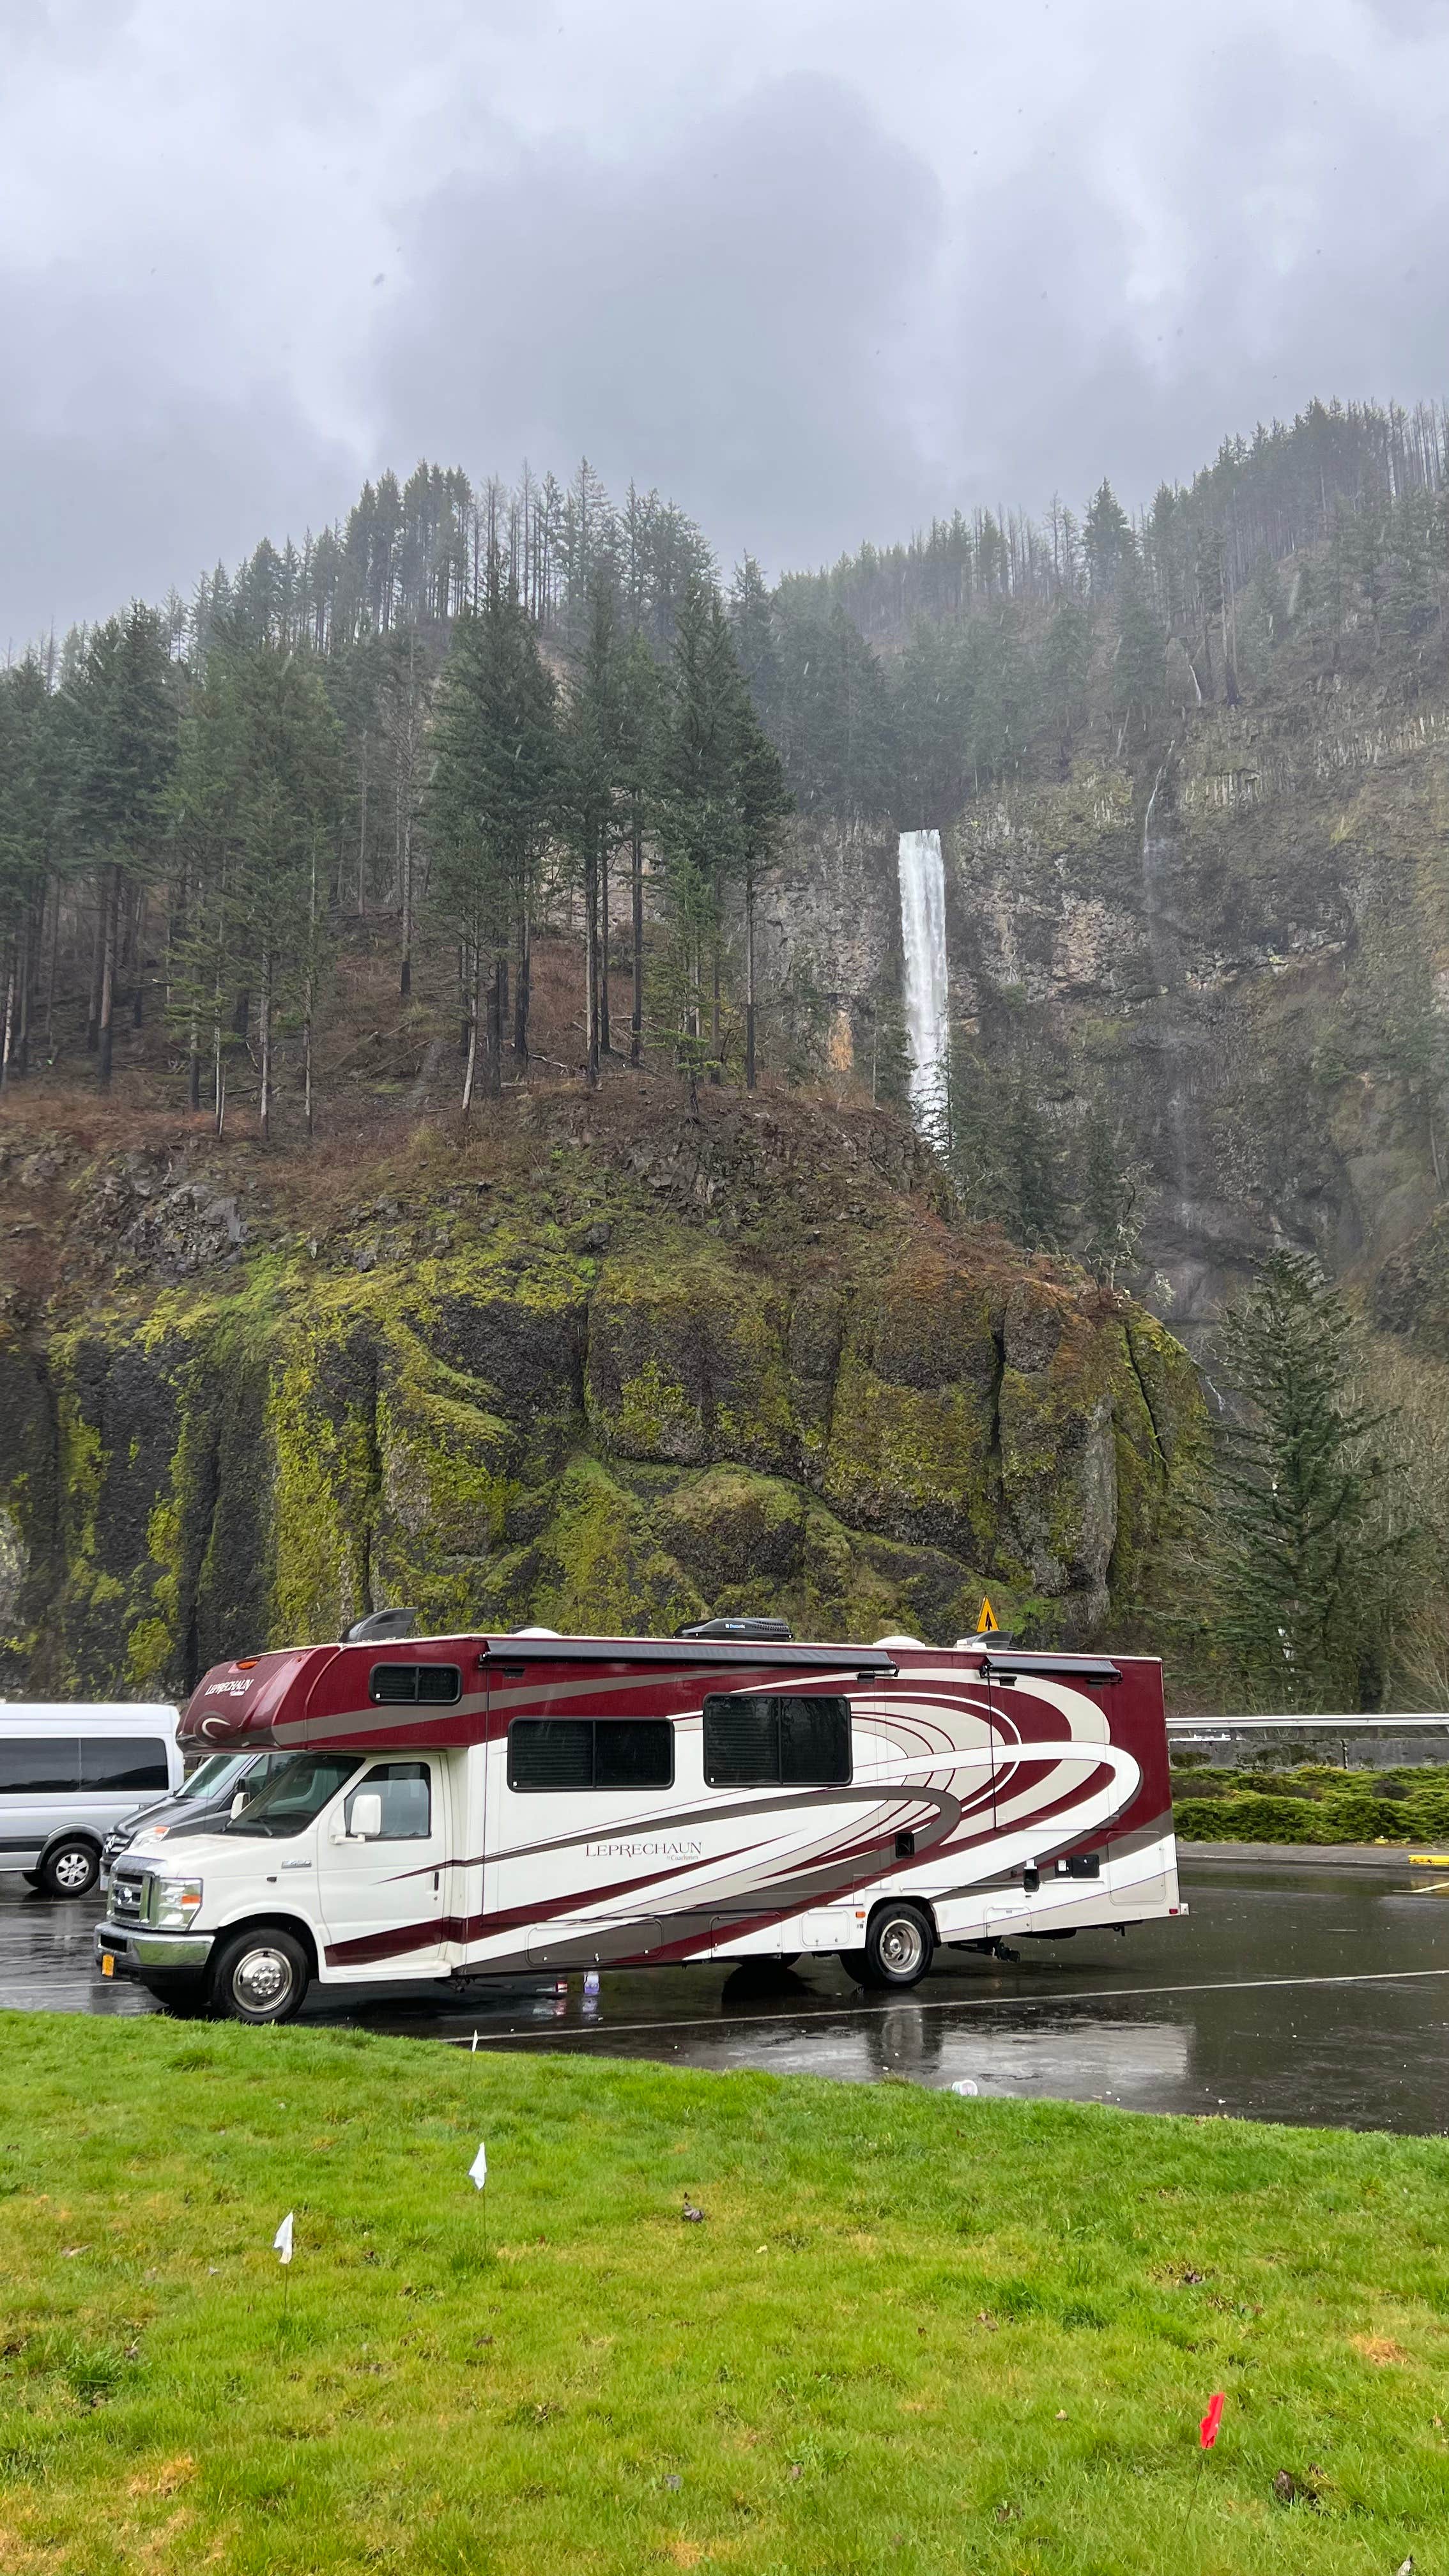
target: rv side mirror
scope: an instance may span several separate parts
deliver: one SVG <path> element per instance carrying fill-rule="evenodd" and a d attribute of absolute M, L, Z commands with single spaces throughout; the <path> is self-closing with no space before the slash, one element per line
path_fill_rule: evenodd
<path fill-rule="evenodd" d="M 235 1794 L 231 1802 L 229 1814 L 233 1820 L 243 1811 L 248 1802 L 245 1791 L 239 1789 Z"/>
<path fill-rule="evenodd" d="M 352 1800 L 349 1829 L 350 1838 L 364 1840 L 380 1837 L 382 1826 L 382 1800 L 380 1792 L 363 1790 L 357 1793 Z"/>

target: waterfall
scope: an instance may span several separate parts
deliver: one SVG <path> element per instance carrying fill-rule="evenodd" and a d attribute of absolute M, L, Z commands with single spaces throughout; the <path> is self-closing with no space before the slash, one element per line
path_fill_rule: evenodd
<path fill-rule="evenodd" d="M 910 1096 L 915 1124 L 923 1131 L 942 1139 L 946 1122 L 948 1061 L 948 976 L 945 939 L 944 873 L 939 831 L 925 830 L 899 834 L 898 862 L 907 1026 L 911 1051 Z"/>
<path fill-rule="evenodd" d="M 1194 1226 L 1189 1111 L 1189 1076 L 1179 1002 L 1184 982 L 1170 876 L 1177 849 L 1170 836 L 1153 830 L 1158 796 L 1174 757 L 1175 739 L 1169 746 L 1152 788 L 1145 812 L 1142 842 L 1142 872 L 1147 932 L 1157 994 L 1164 1077 L 1162 1089 L 1178 1219 L 1185 1231 Z"/>

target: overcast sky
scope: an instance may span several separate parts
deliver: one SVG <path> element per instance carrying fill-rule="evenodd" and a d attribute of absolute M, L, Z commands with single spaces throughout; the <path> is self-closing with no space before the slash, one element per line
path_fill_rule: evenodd
<path fill-rule="evenodd" d="M 1203 462 L 1225 432 L 1293 411 L 1313 392 L 1415 398 L 1449 391 L 1449 5 L 1435 0 L 791 0 L 251 0 L 0 0 L 0 645 L 193 581 L 201 567 L 343 512 L 365 473 L 427 456 L 482 475 L 591 461 L 612 486 L 657 484 L 701 521 L 727 567 L 747 544 L 772 568 L 812 563 L 960 504 L 1081 499 L 1106 472 L 1130 502 Z"/>

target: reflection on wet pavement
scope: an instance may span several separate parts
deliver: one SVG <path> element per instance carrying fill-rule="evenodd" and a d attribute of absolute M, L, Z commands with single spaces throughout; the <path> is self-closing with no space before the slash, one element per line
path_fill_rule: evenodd
<path fill-rule="evenodd" d="M 803 1962 L 796 1971 L 706 1966 L 605 1974 L 592 1994 L 581 1975 L 466 1988 L 363 1989 L 311 2002 L 305 2019 L 322 2025 L 345 2023 L 483 2048 L 556 2048 L 724 2070 L 750 2068 L 868 2082 L 889 2075 L 1001 2097 L 1103 2101 L 1138 2108 L 1449 2134 L 1449 2071 L 1444 2044 L 1449 2002 L 1449 1916 L 1397 1861 L 1343 1875 L 1186 1858 L 1183 1873 L 1191 1917 L 1132 1928 L 1125 1941 L 1109 1932 L 1085 1932 L 1069 1945 L 1024 1944 L 1019 1965 L 951 1954 L 909 1997 L 863 1996 L 834 1961 Z M 92 1970 L 93 1905 L 50 1905 L 0 1877 L 0 2006 L 134 2015 L 157 2009 L 142 1989 L 104 1984 Z"/>

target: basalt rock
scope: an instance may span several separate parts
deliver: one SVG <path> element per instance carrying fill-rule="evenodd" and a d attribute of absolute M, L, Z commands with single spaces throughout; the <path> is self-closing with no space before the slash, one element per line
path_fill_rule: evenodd
<path fill-rule="evenodd" d="M 0 1341 L 0 1687 L 175 1694 L 220 1656 L 337 1633 L 369 1606 L 406 1599 L 432 1631 L 538 1622 L 570 1631 L 659 1631 L 717 1611 L 782 1612 L 800 1632 L 869 1638 L 893 1629 L 947 1640 L 975 1623 L 983 1590 L 1018 1634 L 1076 1641 L 1130 1615 L 1203 1416 L 1196 1374 L 1180 1346 L 1140 1308 L 1014 1250 L 992 1229 L 954 1229 L 900 1184 L 919 1150 L 891 1121 L 762 1107 L 758 1123 L 729 1100 L 606 1152 L 566 1106 L 547 1180 L 396 1187 L 307 1234 L 236 1239 L 225 1188 L 151 1172 L 93 1173 L 83 1219 L 114 1205 L 115 1286 L 99 1299 L 55 1298 Z M 174 1275 L 196 1220 L 228 1248 L 221 1263 Z M 764 1204 L 733 1239 L 715 1226 L 721 1188 Z"/>

